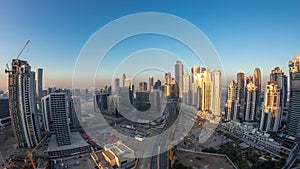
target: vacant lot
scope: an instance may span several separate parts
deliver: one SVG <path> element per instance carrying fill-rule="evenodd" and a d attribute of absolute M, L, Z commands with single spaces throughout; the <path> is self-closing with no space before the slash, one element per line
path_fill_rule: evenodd
<path fill-rule="evenodd" d="M 234 169 L 234 168 L 225 157 L 219 156 L 213 156 L 201 154 L 198 154 L 190 152 L 180 151 L 176 151 L 176 154 L 178 158 L 178 163 L 180 163 L 187 167 L 190 167 L 194 169 L 204 169 L 202 168 L 211 169 Z"/>

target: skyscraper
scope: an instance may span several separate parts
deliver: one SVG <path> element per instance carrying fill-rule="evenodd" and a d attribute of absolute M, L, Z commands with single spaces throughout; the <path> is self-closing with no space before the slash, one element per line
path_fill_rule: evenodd
<path fill-rule="evenodd" d="M 273 82 L 269 82 L 266 86 L 264 97 L 264 103 L 263 110 L 261 115 L 260 128 L 259 127 L 260 131 L 270 132 L 268 131 L 276 132 L 278 131 L 280 119 L 279 102 L 279 89 L 277 84 Z"/>
<path fill-rule="evenodd" d="M 118 89 L 120 86 L 120 79 L 119 78 L 115 78 L 115 89 L 114 87 L 115 92 L 113 93 L 117 94 L 118 90 Z"/>
<path fill-rule="evenodd" d="M 36 86 L 37 92 L 36 90 L 37 96 L 39 99 L 43 97 L 42 91 L 43 89 L 43 69 L 41 68 L 37 68 L 36 71 Z"/>
<path fill-rule="evenodd" d="M 286 106 L 287 100 L 287 92 L 288 94 L 287 87 L 287 76 L 283 74 L 285 73 L 278 67 L 276 67 L 271 71 L 270 76 L 270 81 L 272 82 L 276 82 L 278 85 L 280 92 L 280 105 L 282 108 Z"/>
<path fill-rule="evenodd" d="M 179 88 L 179 98 L 182 98 L 183 82 L 183 76 L 184 72 L 183 69 L 183 65 L 180 61 L 176 61 L 175 68 L 175 80 Z"/>
<path fill-rule="evenodd" d="M 255 102 L 256 108 L 256 115 L 260 115 L 261 107 L 261 72 L 259 68 L 255 68 L 254 73 L 254 80 L 253 82 L 257 88 L 256 93 L 256 104 Z"/>
<path fill-rule="evenodd" d="M 123 74 L 122 79 L 122 86 L 125 87 L 125 84 L 126 76 L 127 75 Z"/>
<path fill-rule="evenodd" d="M 50 115 L 50 119 L 48 119 L 48 124 L 44 124 L 49 126 L 50 131 L 54 131 L 55 132 L 56 140 L 58 146 L 70 145 L 71 144 L 70 131 L 69 123 L 67 115 L 68 114 L 67 109 L 66 94 L 64 93 L 52 93 L 42 98 L 42 105 L 44 106 L 43 110 L 46 112 L 43 112 L 43 113 L 45 117 L 49 117 Z M 49 125 L 51 122 L 51 126 Z"/>
<path fill-rule="evenodd" d="M 171 94 L 172 89 L 171 88 L 172 76 L 170 72 L 169 73 L 165 73 L 165 75 L 164 80 L 165 78 L 164 83 L 164 90 L 165 96 L 170 96 Z"/>
<path fill-rule="evenodd" d="M 150 76 L 149 79 L 149 89 L 148 89 L 150 92 L 154 90 L 154 80 L 153 76 Z"/>
<path fill-rule="evenodd" d="M 162 81 L 158 80 L 154 83 L 154 87 L 152 87 L 156 90 L 161 90 L 161 82 Z"/>
<path fill-rule="evenodd" d="M 201 70 L 200 77 L 201 75 L 200 85 L 201 93 L 201 110 L 204 111 L 209 111 L 211 107 L 211 80 L 210 73 L 209 69 L 205 68 L 202 68 Z"/>
<path fill-rule="evenodd" d="M 211 72 L 211 90 L 210 88 L 211 95 L 211 99 L 210 103 L 211 105 L 210 109 L 213 115 L 220 116 L 221 114 L 221 81 L 221 71 L 219 70 L 215 70 Z"/>
<path fill-rule="evenodd" d="M 270 76 L 270 82 L 274 82 L 278 85 L 279 91 L 279 110 L 280 120 L 283 120 L 282 119 L 281 117 L 283 113 L 283 109 L 286 105 L 287 101 L 287 92 L 288 94 L 287 87 L 287 77 L 279 67 L 276 67 L 271 71 Z M 280 122 L 280 127 L 281 125 L 281 121 Z"/>
<path fill-rule="evenodd" d="M 130 91 L 131 90 L 133 89 L 133 85 L 132 78 L 126 78 L 124 82 L 124 86 L 122 87 L 129 87 Z"/>
<path fill-rule="evenodd" d="M 256 94 L 257 88 L 253 82 L 251 81 L 248 82 L 246 89 L 246 95 L 245 110 L 245 114 L 244 121 L 248 122 L 252 122 L 255 121 L 256 111 Z"/>
<path fill-rule="evenodd" d="M 300 128 L 300 122 L 299 124 L 300 118 L 300 54 L 298 54 L 294 56 L 294 58 L 289 62 L 290 80 L 290 95 L 289 112 L 287 124 L 288 124 L 288 135 L 295 137 L 299 136 Z"/>
<path fill-rule="evenodd" d="M 195 78 L 196 80 L 195 75 L 196 77 L 199 73 L 200 75 L 200 66 L 199 65 L 195 65 L 197 66 L 193 66 L 191 69 L 192 77 L 192 83 L 193 83 L 196 81 Z"/>
<path fill-rule="evenodd" d="M 183 91 L 182 89 L 183 95 L 182 93 L 183 98 L 181 99 L 183 99 L 183 103 L 187 104 L 188 105 L 192 104 L 191 103 L 191 95 L 192 93 L 191 88 L 191 84 L 190 75 L 187 73 L 186 72 L 183 76 Z"/>
<path fill-rule="evenodd" d="M 18 147 L 33 147 L 38 143 L 41 138 L 40 127 L 38 121 L 38 117 L 36 103 L 36 90 L 35 73 L 31 69 L 30 65 L 25 61 L 17 59 L 12 59 L 12 70 L 7 70 L 6 73 L 8 73 L 8 79 L 9 101 L 10 113 L 12 126 L 14 134 Z"/>
<path fill-rule="evenodd" d="M 147 91 L 147 83 L 145 82 L 140 82 L 139 85 L 139 90 L 142 91 Z"/>
<path fill-rule="evenodd" d="M 233 80 L 228 84 L 227 91 L 227 98 L 225 106 L 225 120 L 232 120 L 236 121 L 238 118 L 238 114 L 237 107 L 238 103 L 236 93 L 237 95 L 236 90 L 237 86 L 234 80 Z"/>
<path fill-rule="evenodd" d="M 239 119 L 241 119 L 241 121 L 244 117 L 244 111 L 245 95 L 245 74 L 243 72 L 239 72 L 237 75 L 237 99 L 239 103 L 238 107 L 240 108 L 238 108 L 239 114 Z"/>
<path fill-rule="evenodd" d="M 200 66 L 198 65 L 191 67 L 192 79 L 192 105 L 196 107 L 198 109 L 202 108 L 201 107 L 201 88 L 200 90 L 201 84 L 201 75 Z"/>

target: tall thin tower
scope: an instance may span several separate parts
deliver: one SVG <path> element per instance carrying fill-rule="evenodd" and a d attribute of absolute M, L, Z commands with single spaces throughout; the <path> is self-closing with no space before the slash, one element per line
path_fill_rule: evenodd
<path fill-rule="evenodd" d="M 221 82 L 221 71 L 219 70 L 215 70 L 211 72 L 211 91 L 210 89 L 211 95 L 211 102 L 210 100 L 211 107 L 210 109 L 214 115 L 219 116 L 221 115 Z"/>
<path fill-rule="evenodd" d="M 255 68 L 254 73 L 254 80 L 253 82 L 257 88 L 256 93 L 256 101 L 255 106 L 256 104 L 256 109 L 257 115 L 260 113 L 261 109 L 261 70 L 259 68 Z"/>
<path fill-rule="evenodd" d="M 180 61 L 176 61 L 175 68 L 175 78 L 177 85 L 178 83 L 179 91 L 179 98 L 182 98 L 183 82 L 183 76 L 184 72 L 183 69 L 183 65 Z"/>
<path fill-rule="evenodd" d="M 239 102 L 239 119 L 243 119 L 244 117 L 244 113 L 245 97 L 245 74 L 243 72 L 239 72 L 237 75 L 237 99 Z"/>
<path fill-rule="evenodd" d="M 43 85 L 43 69 L 41 68 L 37 68 L 36 71 L 36 84 L 37 92 L 36 90 L 37 94 L 37 96 L 39 99 L 44 96 L 42 95 Z"/>
<path fill-rule="evenodd" d="M 227 93 L 227 98 L 225 106 L 225 120 L 232 120 L 236 121 L 238 118 L 238 113 L 237 109 L 238 101 L 236 95 L 236 90 L 237 86 L 234 80 L 232 80 L 229 84 L 228 82 Z"/>

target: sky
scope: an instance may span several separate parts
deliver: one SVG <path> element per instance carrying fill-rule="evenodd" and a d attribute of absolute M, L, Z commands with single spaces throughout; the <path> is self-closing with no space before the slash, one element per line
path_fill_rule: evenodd
<path fill-rule="evenodd" d="M 279 66 L 288 75 L 288 61 L 292 59 L 296 53 L 300 53 L 300 1 L 290 1 L 268 0 L 264 1 L 256 0 L 247 1 L 223 0 L 216 1 L 212 0 L 193 0 L 189 1 L 159 0 L 117 0 L 80 1 L 82 2 L 53 0 L 37 1 L 14 1 L 2 0 L 0 4 L 0 89 L 7 90 L 7 77 L 4 72 L 6 62 L 8 63 L 17 56 L 28 39 L 30 43 L 19 58 L 28 61 L 34 71 L 38 67 L 44 68 L 44 87 L 72 87 L 72 78 L 77 59 L 85 44 L 94 33 L 105 25 L 121 17 L 132 14 L 144 12 L 160 12 L 175 15 L 192 23 L 204 33 L 216 50 L 223 66 L 223 73 L 228 81 L 236 78 L 236 73 L 242 70 L 247 75 L 253 75 L 253 71 L 258 66 L 261 70 L 264 82 L 266 82 L 270 72 L 274 67 Z M 173 39 L 154 35 L 146 35 L 129 38 L 117 46 L 107 55 L 115 55 L 117 59 L 108 59 L 100 68 L 103 74 L 116 71 L 114 69 L 110 70 L 111 64 L 117 65 L 122 58 L 137 50 L 145 48 L 162 48 L 182 57 L 189 62 L 187 55 L 193 55 L 182 44 Z M 100 73 L 96 77 L 105 83 L 109 83 L 108 78 L 104 78 Z M 189 61 L 196 65 L 200 63 Z M 145 64 L 148 61 L 146 57 Z"/>

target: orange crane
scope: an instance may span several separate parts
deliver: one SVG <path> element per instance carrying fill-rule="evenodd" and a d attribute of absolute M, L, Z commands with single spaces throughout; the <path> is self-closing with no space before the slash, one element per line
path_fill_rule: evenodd
<path fill-rule="evenodd" d="M 46 136 L 44 136 L 42 140 L 36 145 L 34 149 L 31 150 L 33 151 L 28 150 L 28 152 L 27 159 L 28 157 L 31 162 L 33 169 L 37 169 L 36 165 L 33 158 L 33 154 L 32 154 L 35 150 L 36 152 L 36 150 L 48 136 L 47 134 Z M 26 164 L 26 160 L 25 158 L 25 162 Z"/>

